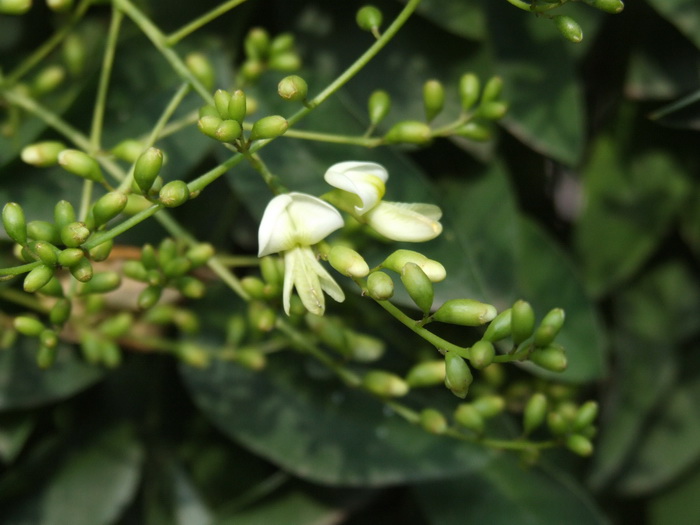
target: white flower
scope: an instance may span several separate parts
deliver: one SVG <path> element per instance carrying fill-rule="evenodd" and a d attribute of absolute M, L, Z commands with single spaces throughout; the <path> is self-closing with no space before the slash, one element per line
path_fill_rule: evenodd
<path fill-rule="evenodd" d="M 289 315 L 291 292 L 295 287 L 306 309 L 317 315 L 323 315 L 325 308 L 324 291 L 338 302 L 344 301 L 344 292 L 317 260 L 310 246 L 319 242 L 331 233 L 343 226 L 343 220 L 339 212 L 329 204 L 315 197 L 301 193 L 287 193 L 273 198 L 265 209 L 259 230 L 259 257 L 283 251 L 285 263 L 285 273 L 283 291 L 283 304 L 285 312 Z"/>
<path fill-rule="evenodd" d="M 346 161 L 331 166 L 323 177 L 329 184 L 348 193 L 353 200 L 355 215 L 358 219 L 365 222 L 382 235 L 395 241 L 421 242 L 430 240 L 438 236 L 442 231 L 442 226 L 439 221 L 442 213 L 439 207 L 430 204 L 386 202 L 381 200 L 385 192 L 385 184 L 389 175 L 383 166 L 370 162 Z"/>

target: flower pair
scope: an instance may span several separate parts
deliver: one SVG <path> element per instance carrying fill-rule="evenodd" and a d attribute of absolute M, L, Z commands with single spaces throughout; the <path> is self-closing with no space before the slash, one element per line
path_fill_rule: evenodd
<path fill-rule="evenodd" d="M 344 300 L 344 292 L 317 260 L 310 246 L 319 242 L 332 232 L 342 227 L 344 223 L 341 215 L 333 206 L 318 198 L 306 194 L 293 192 L 274 197 L 265 210 L 259 229 L 259 257 L 280 252 L 284 254 L 285 270 L 283 293 L 283 304 L 285 312 L 289 314 L 292 288 L 296 288 L 306 310 L 321 316 L 325 309 L 324 292 L 340 303 Z M 333 201 L 389 239 L 400 241 L 420 242 L 435 238 L 443 230 L 439 220 L 441 212 L 437 206 L 417 203 L 396 203 L 382 201 L 388 173 L 381 165 L 374 163 L 349 161 L 330 166 L 324 177 L 327 182 L 338 189 L 333 197 Z"/>

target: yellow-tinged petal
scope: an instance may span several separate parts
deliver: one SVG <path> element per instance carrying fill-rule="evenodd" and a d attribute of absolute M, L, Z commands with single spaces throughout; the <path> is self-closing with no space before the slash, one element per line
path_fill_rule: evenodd
<path fill-rule="evenodd" d="M 370 226 L 383 236 L 396 241 L 421 242 L 430 240 L 438 236 L 442 231 L 442 226 L 438 220 L 441 216 L 441 211 L 439 207 L 433 205 L 420 203 L 407 203 L 381 202 L 364 216 L 365 219 Z"/>
<path fill-rule="evenodd" d="M 283 304 L 285 312 L 289 315 L 292 289 L 295 288 L 305 308 L 310 312 L 316 315 L 323 315 L 325 310 L 325 301 L 324 292 L 340 303 L 344 300 L 345 296 L 341 288 L 319 262 L 310 248 L 298 246 L 285 252 L 285 277 L 283 289 Z"/>
<path fill-rule="evenodd" d="M 326 182 L 335 187 L 353 194 L 359 198 L 363 205 L 354 207 L 357 213 L 361 215 L 368 212 L 380 202 L 385 192 L 385 183 L 388 178 L 388 173 L 384 167 L 379 164 L 370 162 L 346 161 L 331 166 L 324 175 Z"/>

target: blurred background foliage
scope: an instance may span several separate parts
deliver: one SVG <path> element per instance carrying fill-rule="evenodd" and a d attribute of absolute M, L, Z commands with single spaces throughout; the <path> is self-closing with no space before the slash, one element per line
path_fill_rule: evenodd
<path fill-rule="evenodd" d="M 583 460 L 563 452 L 546 452 L 537 466 L 524 468 L 516 456 L 432 435 L 408 425 L 367 396 L 347 389 L 320 367 L 298 355 L 276 355 L 261 374 L 218 360 L 203 369 L 177 363 L 172 357 L 129 352 L 122 366 L 112 372 L 89 366 L 68 350 L 48 372 L 36 369 L 32 345 L 23 339 L 0 352 L 0 522 L 11 524 L 347 524 L 398 523 L 410 525 L 586 523 L 693 524 L 700 522 L 700 281 L 700 154 L 700 3 L 684 0 L 634 0 L 614 17 L 575 3 L 566 9 L 585 31 L 582 44 L 565 42 L 552 23 L 497 0 L 424 0 L 418 12 L 384 51 L 337 95 L 300 124 L 300 129 L 360 135 L 367 128 L 366 101 L 373 89 L 386 89 L 393 99 L 387 123 L 422 118 L 421 84 L 430 77 L 441 80 L 447 89 L 446 121 L 458 112 L 457 82 L 463 72 L 502 76 L 510 109 L 490 144 L 440 139 L 428 148 L 364 148 L 281 138 L 264 150 L 261 156 L 290 189 L 318 193 L 325 191 L 321 176 L 329 164 L 352 158 L 384 163 L 391 175 L 388 199 L 434 201 L 444 209 L 445 233 L 424 250 L 447 267 L 449 286 L 437 287 L 438 300 L 470 295 L 503 308 L 524 296 L 540 315 L 558 305 L 568 312 L 562 342 L 568 350 L 569 369 L 560 378 L 602 405 L 594 457 Z M 177 52 L 203 51 L 217 67 L 217 87 L 230 88 L 242 56 L 241 41 L 251 26 L 264 26 L 272 35 L 292 30 L 305 63 L 299 73 L 317 93 L 372 42 L 353 24 L 360 2 L 259 0 L 246 3 L 179 44 Z M 105 145 L 146 133 L 179 83 L 175 74 L 137 28 L 125 21 L 108 102 Z M 197 238 L 233 253 L 255 253 L 257 224 L 270 194 L 253 171 L 241 165 L 175 214 Z M 76 199 L 80 184 L 58 170 L 38 171 L 18 161 L 20 147 L 40 137 L 55 137 L 38 119 L 28 119 L 15 137 L 0 137 L 0 200 L 21 202 L 31 219 L 48 219 L 57 198 Z M 91 44 L 85 72 L 45 103 L 80 129 L 88 129 L 109 9 L 98 5 L 76 29 Z M 0 63 L 7 72 L 62 22 L 39 3 L 24 17 L 0 16 Z M 425 346 L 354 296 L 331 311 L 389 341 L 385 367 L 399 369 Z M 165 177 L 190 179 L 223 160 L 222 152 L 192 127 L 160 143 L 170 157 Z M 223 340 L 226 317 L 246 307 L 222 286 L 212 282 L 205 299 L 188 305 L 202 318 L 201 339 L 214 346 Z M 165 31 L 173 30 L 219 2 L 141 1 L 148 15 Z M 282 73 L 270 73 L 251 92 L 267 111 L 289 112 L 274 92 Z M 164 231 L 152 220 L 119 237 L 120 244 L 158 242 Z M 377 0 L 387 20 L 401 9 L 401 1 Z M 443 390 L 430 397 L 433 406 L 449 405 L 453 398 Z M 181 107 L 183 114 L 202 104 L 194 94 Z"/>

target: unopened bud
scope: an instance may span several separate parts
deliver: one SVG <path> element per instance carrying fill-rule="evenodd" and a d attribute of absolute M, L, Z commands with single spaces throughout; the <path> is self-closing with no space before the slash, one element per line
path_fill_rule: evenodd
<path fill-rule="evenodd" d="M 63 59 L 70 73 L 74 76 L 79 75 L 84 69 L 87 56 L 87 47 L 81 35 L 75 32 L 71 32 L 66 38 L 63 43 L 62 52 Z"/>
<path fill-rule="evenodd" d="M 453 299 L 445 302 L 432 316 L 434 320 L 446 323 L 455 324 L 465 326 L 480 326 L 494 319 L 497 314 L 496 308 L 494 306 L 471 299 Z"/>
<path fill-rule="evenodd" d="M 68 224 L 76 221 L 76 216 L 75 211 L 71 203 L 64 200 L 62 200 L 57 202 L 54 208 L 54 224 L 59 230 Z"/>
<path fill-rule="evenodd" d="M 389 144 L 398 143 L 408 143 L 412 144 L 425 145 L 431 142 L 432 138 L 432 132 L 430 126 L 423 122 L 417 121 L 403 121 L 393 125 L 383 138 L 384 142 Z"/>
<path fill-rule="evenodd" d="M 557 345 L 553 344 L 547 347 L 535 349 L 529 356 L 530 361 L 547 370 L 558 372 L 566 371 L 567 365 L 567 359 L 563 348 Z"/>
<path fill-rule="evenodd" d="M 482 105 L 485 103 L 493 102 L 497 101 L 500 97 L 503 89 L 503 79 L 499 76 L 494 76 L 489 79 L 484 87 L 481 101 Z"/>
<path fill-rule="evenodd" d="M 244 347 L 237 350 L 235 354 L 235 361 L 246 368 L 255 371 L 259 371 L 264 369 L 267 363 L 267 359 L 265 354 L 257 348 L 249 347 Z"/>
<path fill-rule="evenodd" d="M 575 431 L 584 431 L 593 424 L 598 414 L 598 403 L 594 401 L 588 401 L 580 406 L 575 416 L 574 421 L 572 426 Z"/>
<path fill-rule="evenodd" d="M 25 292 L 32 293 L 37 291 L 49 282 L 53 276 L 54 272 L 54 268 L 46 265 L 40 265 L 30 271 L 26 276 L 23 282 L 23 287 Z"/>
<path fill-rule="evenodd" d="M 62 325 L 69 319 L 71 312 L 72 308 L 72 304 L 70 300 L 65 298 L 61 298 L 54 304 L 49 313 L 49 319 L 52 325 Z"/>
<path fill-rule="evenodd" d="M 432 121 L 442 110 L 444 106 L 445 96 L 443 84 L 436 80 L 427 80 L 423 87 L 423 101 L 426 118 L 428 122 Z"/>
<path fill-rule="evenodd" d="M 21 15 L 27 12 L 31 8 L 32 4 L 32 0 L 0 0 L 0 14 L 11 15 Z"/>
<path fill-rule="evenodd" d="M 93 206 L 92 211 L 96 227 L 105 224 L 110 220 L 120 214 L 123 210 L 127 203 L 127 196 L 123 193 L 117 191 L 113 191 L 102 196 Z"/>
<path fill-rule="evenodd" d="M 14 328 L 20 333 L 27 336 L 34 337 L 39 336 L 40 333 L 46 328 L 42 322 L 32 317 L 26 316 L 17 316 L 13 322 Z"/>
<path fill-rule="evenodd" d="M 159 192 L 159 202 L 166 207 L 176 207 L 182 205 L 189 199 L 190 193 L 187 184 L 181 180 L 174 180 L 164 185 Z"/>
<path fill-rule="evenodd" d="M 30 221 L 27 225 L 27 237 L 39 241 L 46 241 L 56 245 L 61 243 L 61 239 L 60 232 L 55 225 L 47 221 Z"/>
<path fill-rule="evenodd" d="M 247 57 L 253 59 L 264 59 L 268 55 L 270 44 L 270 38 L 268 33 L 265 29 L 258 27 L 251 29 L 244 40 L 244 47 Z"/>
<path fill-rule="evenodd" d="M 525 406 L 523 414 L 523 425 L 525 434 L 529 434 L 534 430 L 543 424 L 547 415 L 547 399 L 545 395 L 541 393 L 535 393 L 530 398 Z"/>
<path fill-rule="evenodd" d="M 132 139 L 126 139 L 117 144 L 111 151 L 112 154 L 119 159 L 131 163 L 135 163 L 144 150 L 144 144 L 140 141 Z"/>
<path fill-rule="evenodd" d="M 470 121 L 460 126 L 453 130 L 453 133 L 459 136 L 472 140 L 480 142 L 489 140 L 491 137 L 491 132 L 488 127 L 473 121 Z"/>
<path fill-rule="evenodd" d="M 117 289 L 121 284 L 121 277 L 117 272 L 111 271 L 106 271 L 94 274 L 91 280 L 84 285 L 80 291 L 81 295 L 106 293 Z"/>
<path fill-rule="evenodd" d="M 389 299 L 393 296 L 394 290 L 394 283 L 390 276 L 383 272 L 379 271 L 369 274 L 367 281 L 367 286 L 369 294 L 373 299 L 380 301 Z"/>
<path fill-rule="evenodd" d="M 483 102 L 479 107 L 477 113 L 478 116 L 488 120 L 498 120 L 502 118 L 507 113 L 508 107 L 507 103 L 495 101 L 493 102 Z"/>
<path fill-rule="evenodd" d="M 401 274 L 401 280 L 410 296 L 421 311 L 425 314 L 429 312 L 433 302 L 434 294 L 433 284 L 421 268 L 416 263 L 408 263 L 404 265 Z"/>
<path fill-rule="evenodd" d="M 50 243 L 43 241 L 29 242 L 29 247 L 32 252 L 38 256 L 43 263 L 49 266 L 55 266 L 58 261 L 59 250 Z"/>
<path fill-rule="evenodd" d="M 370 5 L 366 5 L 358 10 L 356 14 L 356 21 L 358 26 L 365 31 L 377 31 L 382 24 L 383 18 L 382 12 L 377 7 Z"/>
<path fill-rule="evenodd" d="M 554 340 L 557 335 L 564 324 L 565 316 L 564 310 L 560 308 L 555 308 L 545 315 L 539 326 L 535 332 L 534 342 L 536 346 L 544 347 L 550 345 Z"/>
<path fill-rule="evenodd" d="M 199 267 L 207 263 L 215 254 L 215 249 L 210 243 L 200 243 L 188 249 L 185 255 L 190 262 L 193 268 Z"/>
<path fill-rule="evenodd" d="M 463 110 L 467 111 L 472 108 L 479 98 L 480 92 L 480 82 L 478 77 L 473 73 L 466 73 L 460 78 L 459 85 L 459 92 L 461 105 Z"/>
<path fill-rule="evenodd" d="M 215 106 L 218 112 L 221 119 L 229 119 L 229 114 L 228 108 L 231 100 L 231 94 L 223 89 L 219 89 L 214 93 L 214 97 Z"/>
<path fill-rule="evenodd" d="M 62 151 L 58 156 L 58 163 L 67 171 L 86 179 L 100 183 L 104 182 L 104 177 L 97 161 L 82 151 L 72 149 L 68 149 Z"/>
<path fill-rule="evenodd" d="M 276 115 L 272 115 L 258 120 L 253 125 L 250 136 L 250 140 L 269 139 L 277 137 L 284 134 L 288 128 L 288 124 L 287 120 L 280 116 Z"/>
<path fill-rule="evenodd" d="M 503 397 L 496 395 L 486 395 L 480 397 L 471 403 L 477 411 L 486 419 L 492 418 L 504 411 L 506 405 Z"/>
<path fill-rule="evenodd" d="M 284 78 L 278 83 L 278 93 L 281 98 L 291 101 L 303 101 L 306 99 L 308 91 L 308 86 L 305 80 L 297 75 L 292 75 Z"/>
<path fill-rule="evenodd" d="M 582 41 L 583 37 L 582 29 L 576 21 L 568 16 L 560 15 L 553 18 L 555 25 L 561 34 L 568 40 L 574 43 L 578 43 Z"/>
<path fill-rule="evenodd" d="M 611 14 L 618 14 L 624 10 L 624 3 L 620 0 L 584 0 L 584 2 L 592 7 Z"/>
<path fill-rule="evenodd" d="M 353 249 L 343 246 L 338 245 L 333 247 L 329 253 L 328 260 L 332 267 L 342 274 L 354 278 L 363 278 L 369 274 L 369 266 L 361 255 Z"/>
<path fill-rule="evenodd" d="M 73 222 L 64 226 L 60 231 L 60 236 L 61 240 L 66 247 L 72 248 L 76 248 L 85 242 L 91 233 L 90 231 L 83 222 Z"/>
<path fill-rule="evenodd" d="M 593 446 L 590 440 L 584 436 L 580 434 L 572 434 L 566 438 L 566 446 L 572 451 L 576 454 L 585 457 L 590 456 L 593 452 Z"/>
<path fill-rule="evenodd" d="M 141 291 L 137 299 L 137 304 L 140 309 L 146 310 L 156 305 L 159 300 L 162 293 L 162 287 L 158 286 L 149 286 Z"/>
<path fill-rule="evenodd" d="M 443 414 L 434 409 L 428 408 L 421 411 L 420 416 L 420 423 L 424 430 L 434 434 L 442 434 L 448 429 L 447 421 Z"/>
<path fill-rule="evenodd" d="M 57 260 L 60 265 L 64 267 L 71 267 L 78 263 L 84 257 L 84 253 L 81 249 L 77 248 L 66 248 L 58 254 Z"/>
<path fill-rule="evenodd" d="M 159 148 L 151 147 L 139 156 L 134 168 L 134 180 L 143 193 L 147 193 L 151 188 L 161 170 L 163 163 L 163 153 Z"/>
<path fill-rule="evenodd" d="M 33 83 L 33 92 L 35 96 L 40 96 L 54 91 L 63 81 L 66 75 L 65 69 L 61 66 L 57 65 L 51 65 L 39 72 Z"/>
<path fill-rule="evenodd" d="M 346 333 L 347 341 L 347 349 L 352 360 L 365 363 L 373 362 L 381 358 L 385 350 L 385 345 L 383 340 L 364 334 L 349 331 Z"/>
<path fill-rule="evenodd" d="M 73 4 L 73 0 L 46 0 L 47 6 L 52 10 L 58 12 L 66 12 L 71 8 Z"/>
<path fill-rule="evenodd" d="M 24 212 L 22 208 L 18 203 L 10 202 L 5 205 L 2 211 L 2 219 L 4 228 L 9 237 L 14 241 L 21 245 L 27 244 L 27 227 Z"/>
<path fill-rule="evenodd" d="M 269 51 L 271 55 L 275 55 L 293 50 L 294 46 L 295 38 L 292 33 L 281 33 L 273 38 L 270 44 Z"/>
<path fill-rule="evenodd" d="M 215 74 L 214 69 L 211 63 L 204 54 L 196 52 L 191 52 L 185 58 L 185 63 L 190 72 L 198 79 L 207 90 L 209 90 L 213 87 L 215 79 Z"/>
<path fill-rule="evenodd" d="M 534 330 L 535 320 L 535 315 L 531 306 L 527 301 L 519 300 L 512 305 L 511 328 L 513 342 L 517 345 L 524 341 L 531 336 Z"/>
<path fill-rule="evenodd" d="M 460 425 L 475 432 L 479 433 L 483 432 L 485 425 L 484 418 L 474 405 L 469 403 L 461 403 L 455 411 L 454 416 L 455 421 Z"/>
<path fill-rule="evenodd" d="M 191 299 L 200 299 L 206 294 L 206 287 L 203 282 L 196 278 L 191 276 L 182 276 L 175 283 L 176 287 L 184 297 Z"/>
<path fill-rule="evenodd" d="M 372 125 L 376 125 L 384 119 L 389 113 L 391 106 L 391 99 L 388 93 L 382 90 L 375 90 L 370 96 L 368 100 L 368 112 L 370 121 Z"/>
<path fill-rule="evenodd" d="M 223 120 L 216 130 L 214 138 L 222 142 L 231 143 L 240 137 L 242 133 L 242 126 L 237 120 L 227 119 L 228 120 Z"/>
<path fill-rule="evenodd" d="M 495 342 L 505 338 L 511 335 L 512 308 L 510 308 L 501 312 L 492 320 L 484 334 L 483 339 L 491 342 Z"/>
<path fill-rule="evenodd" d="M 440 263 L 430 259 L 418 252 L 411 250 L 400 249 L 395 251 L 382 262 L 381 266 L 390 270 L 400 273 L 405 265 L 410 262 L 418 265 L 433 283 L 442 281 L 446 276 L 446 272 L 444 266 Z"/>
<path fill-rule="evenodd" d="M 236 90 L 231 95 L 228 107 L 228 118 L 237 121 L 241 123 L 244 119 L 247 113 L 247 98 L 245 94 L 242 90 Z"/>
<path fill-rule="evenodd" d="M 81 258 L 78 262 L 68 268 L 72 276 L 77 280 L 81 282 L 88 282 L 93 276 L 93 269 L 91 264 L 89 260 L 85 258 Z"/>
<path fill-rule="evenodd" d="M 363 377 L 362 384 L 367 390 L 376 395 L 383 397 L 401 397 L 406 395 L 409 391 L 409 387 L 407 383 L 397 375 L 381 370 L 374 370 L 369 372 Z"/>
<path fill-rule="evenodd" d="M 452 351 L 447 351 L 445 355 L 445 385 L 453 394 L 462 399 L 466 397 L 469 387 L 473 380 L 473 377 L 468 365 L 460 355 Z"/>
<path fill-rule="evenodd" d="M 66 148 L 64 143 L 57 141 L 44 141 L 27 146 L 21 150 L 21 159 L 26 163 L 38 167 L 49 167 L 58 164 L 58 154 Z"/>
<path fill-rule="evenodd" d="M 422 362 L 415 365 L 410 369 L 406 376 L 406 382 L 412 387 L 426 387 L 435 386 L 445 381 L 445 360 L 435 360 Z"/>
<path fill-rule="evenodd" d="M 483 369 L 491 365 L 495 356 L 495 350 L 493 344 L 487 340 L 483 340 L 478 341 L 470 348 L 469 355 L 470 364 L 478 369 Z"/>
<path fill-rule="evenodd" d="M 223 121 L 220 117 L 216 116 L 204 116 L 199 119 L 197 124 L 200 131 L 205 135 L 211 138 L 216 138 L 216 133 L 218 129 L 221 125 Z"/>

